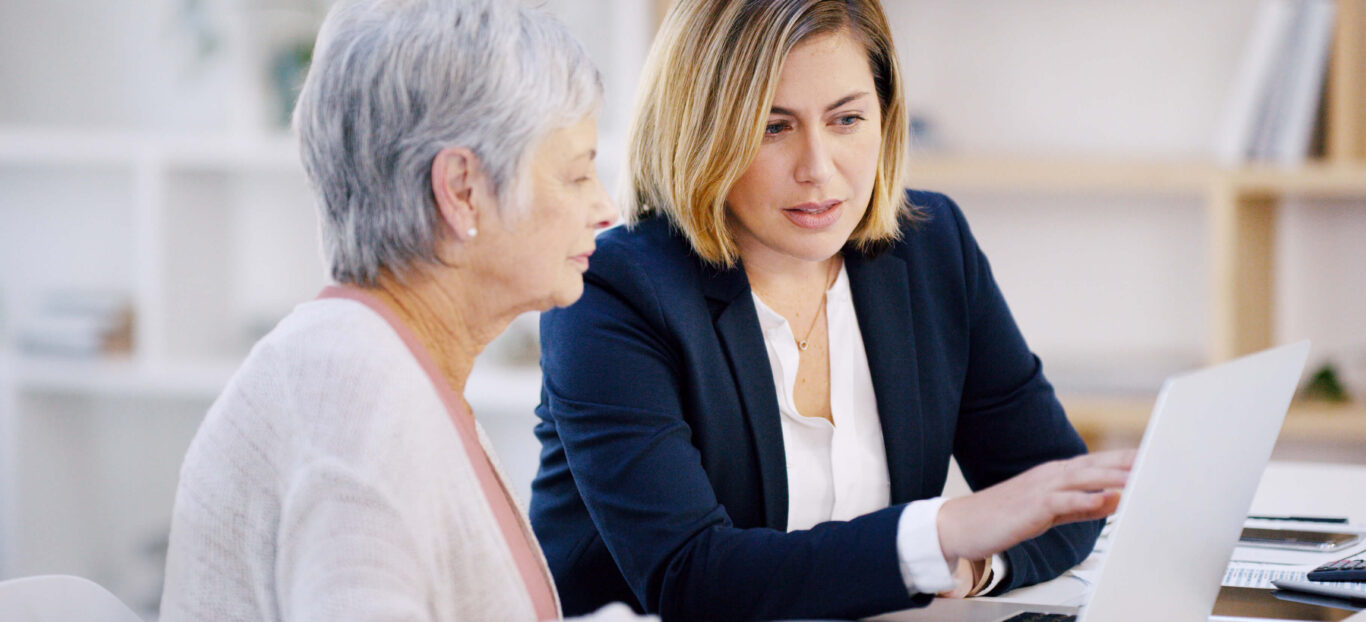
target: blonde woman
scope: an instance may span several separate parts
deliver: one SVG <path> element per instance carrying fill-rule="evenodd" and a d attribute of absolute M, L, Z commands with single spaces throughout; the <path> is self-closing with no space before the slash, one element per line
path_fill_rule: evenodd
<path fill-rule="evenodd" d="M 557 620 L 561 614 L 548 567 L 462 395 L 476 354 L 520 312 L 572 303 L 580 295 L 596 232 L 612 221 L 612 208 L 593 170 L 601 81 L 580 45 L 550 17 L 503 0 L 344 0 L 331 8 L 293 118 L 306 172 L 316 196 L 326 261 L 336 284 L 299 306 L 258 343 L 207 415 L 185 458 L 175 502 L 161 621 Z"/>
<path fill-rule="evenodd" d="M 631 600 L 666 619 L 854 618 L 923 604 L 936 594 L 959 596 L 1005 590 L 1054 577 L 1089 554 L 1105 516 L 1114 511 L 1133 456 L 1129 451 L 1088 455 L 1018 330 L 961 212 L 946 196 L 903 188 L 906 123 L 896 56 L 883 12 L 875 0 L 679 0 L 668 16 L 647 61 L 630 143 L 632 197 L 624 212 L 633 225 L 603 234 L 580 302 L 542 317 L 541 469 L 533 488 L 532 519 L 570 613 L 613 600 Z M 953 500 L 939 497 L 953 455 L 976 493 Z"/>

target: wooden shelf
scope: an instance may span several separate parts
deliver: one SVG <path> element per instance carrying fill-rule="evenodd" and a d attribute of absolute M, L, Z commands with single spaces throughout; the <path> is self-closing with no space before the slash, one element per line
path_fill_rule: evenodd
<path fill-rule="evenodd" d="M 1265 166 L 1251 166 L 1228 172 L 1224 174 L 1234 187 L 1244 194 L 1259 194 L 1354 198 L 1366 197 L 1366 162 L 1311 162 L 1302 167 L 1292 168 Z"/>
<path fill-rule="evenodd" d="M 146 165 L 161 166 L 174 170 L 218 170 L 238 172 L 270 172 L 303 173 L 294 137 L 287 134 L 163 133 L 117 130 L 36 129 L 0 126 L 0 163 L 8 166 L 63 167 L 112 167 L 133 168 Z"/>
<path fill-rule="evenodd" d="M 913 188 L 1012 192 L 1105 193 L 1131 193 L 1194 194 L 1205 191 L 1220 169 L 1209 163 L 1126 160 L 1107 160 L 1096 158 L 959 157 L 955 156 L 915 156 L 908 162 L 910 184 Z"/>
<path fill-rule="evenodd" d="M 1077 395 L 1061 397 L 1069 418 L 1089 445 L 1101 439 L 1131 439 L 1135 442 L 1143 436 L 1156 396 L 1089 396 Z M 1366 443 L 1366 406 L 1350 404 L 1338 405 L 1310 402 L 1294 402 L 1280 434 L 1280 440 L 1340 443 Z"/>
<path fill-rule="evenodd" d="M 67 129 L 38 130 L 11 127 L 0 129 L 0 163 L 10 167 L 15 165 L 65 167 L 134 167 L 142 155 L 132 133 L 109 131 L 102 132 Z"/>
<path fill-rule="evenodd" d="M 1218 190 L 1231 191 L 1238 195 L 1287 195 L 1359 198 L 1366 197 L 1366 163 L 1315 162 L 1299 167 L 1254 165 L 1238 168 L 1221 167 L 1210 162 L 1188 161 L 1107 160 L 1102 158 L 1057 158 L 918 156 L 909 160 L 911 187 L 936 190 L 943 189 L 1004 192 L 1123 193 L 1205 196 Z"/>
<path fill-rule="evenodd" d="M 219 394 L 236 368 L 236 363 L 227 361 L 215 362 L 211 361 L 169 365 L 150 365 L 125 357 L 97 358 L 88 359 L 10 354 L 7 367 L 12 371 L 15 388 L 23 392 L 122 397 L 165 397 L 212 400 Z"/>
<path fill-rule="evenodd" d="M 146 363 L 127 357 L 86 358 L 30 355 L 11 352 L 0 354 L 0 384 L 7 380 L 18 392 L 94 397 L 216 399 L 241 364 L 241 359 L 204 360 Z M 529 415 L 539 402 L 541 375 L 538 367 L 478 364 L 467 381 L 465 396 L 480 418 L 514 414 Z"/>
<path fill-rule="evenodd" d="M 1333 159 L 1294 167 L 1261 165 L 1227 168 L 1207 162 L 1037 158 L 947 157 L 917 156 L 908 163 L 912 187 L 936 190 L 1017 193 L 1176 195 L 1202 199 L 1210 229 L 1211 328 L 1206 346 L 1208 362 L 1220 362 L 1275 345 L 1275 235 L 1279 201 L 1286 197 L 1351 199 L 1366 207 L 1366 160 Z"/>

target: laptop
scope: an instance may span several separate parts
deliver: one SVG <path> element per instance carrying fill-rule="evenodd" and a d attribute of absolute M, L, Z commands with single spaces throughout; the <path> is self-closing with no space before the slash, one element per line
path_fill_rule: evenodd
<path fill-rule="evenodd" d="M 942 620 L 992 622 L 1009 620 L 1027 612 L 1067 615 L 1039 619 L 1090 622 L 1157 620 L 1169 622 L 1199 622 L 1237 619 L 1211 615 L 1227 566 L 1306 361 L 1310 342 L 1303 341 L 1168 379 L 1160 392 L 1118 508 L 1106 552 L 1097 573 L 1090 601 L 1081 607 L 1045 606 L 976 599 L 938 599 L 925 609 L 901 611 L 872 619 L 881 621 Z"/>

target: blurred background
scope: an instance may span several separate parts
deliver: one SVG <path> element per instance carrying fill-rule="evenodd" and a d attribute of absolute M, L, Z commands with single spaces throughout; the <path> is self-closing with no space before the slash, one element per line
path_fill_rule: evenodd
<path fill-rule="evenodd" d="M 1361 0 L 884 0 L 899 49 L 913 121 L 912 185 L 950 193 L 963 208 L 1031 345 L 1092 447 L 1135 445 L 1164 376 L 1279 343 L 1310 337 L 1315 342 L 1304 390 L 1287 421 L 1277 458 L 1366 463 L 1366 243 L 1366 11 Z M 324 284 L 312 205 L 286 123 L 327 0 L 0 0 L 0 579 L 44 573 L 78 574 L 101 583 L 148 618 L 155 617 L 171 505 L 181 458 L 203 414 L 255 340 Z M 668 0 L 544 0 L 587 46 L 604 75 L 608 100 L 599 120 L 602 177 L 615 188 L 636 77 Z M 536 317 L 524 315 L 480 360 L 467 395 L 525 500 L 539 450 L 531 434 L 538 391 Z"/>

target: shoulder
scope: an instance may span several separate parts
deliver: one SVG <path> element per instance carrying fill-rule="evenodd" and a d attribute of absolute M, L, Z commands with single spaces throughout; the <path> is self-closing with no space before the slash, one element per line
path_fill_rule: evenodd
<path fill-rule="evenodd" d="M 928 219 L 933 220 L 937 217 L 946 217 L 957 220 L 962 217 L 960 208 L 951 198 L 942 193 L 927 190 L 907 189 L 905 193 L 906 202 Z"/>
<path fill-rule="evenodd" d="M 373 565 L 414 562 L 444 572 L 434 559 L 469 559 L 479 553 L 458 539 L 457 529 L 487 529 L 487 506 L 468 502 L 483 497 L 471 460 L 429 377 L 387 322 L 364 305 L 350 300 L 330 299 L 301 304 L 257 344 L 202 423 L 186 456 L 177 490 L 169 565 L 180 571 L 174 599 L 185 602 L 185 593 L 218 583 L 222 566 L 235 577 L 245 576 L 263 560 L 308 568 L 304 545 L 309 541 L 331 543 L 316 549 L 332 556 L 360 556 Z M 240 553 L 209 568 L 195 555 L 224 534 L 230 534 Z M 344 539 L 346 535 L 375 535 L 361 540 L 382 546 L 373 550 Z"/>
<path fill-rule="evenodd" d="M 344 299 L 325 299 L 307 302 L 298 306 L 255 346 L 240 370 L 233 383 L 268 380 L 275 391 L 315 393 L 325 403 L 331 403 L 334 396 L 345 402 L 344 395 L 366 391 L 411 391 L 418 385 L 431 385 L 417 360 L 385 319 L 361 303 Z"/>
<path fill-rule="evenodd" d="M 225 453 L 250 453 L 267 462 L 287 465 L 303 455 L 330 456 L 357 464 L 403 461 L 402 451 L 394 446 L 414 442 L 425 446 L 444 436 L 431 434 L 445 419 L 434 415 L 445 411 L 435 388 L 410 351 L 384 319 L 358 302 L 330 298 L 301 304 L 256 345 L 204 419 L 185 464 L 211 446 L 220 460 Z"/>
<path fill-rule="evenodd" d="M 947 195 L 936 192 L 920 190 L 907 190 L 905 194 L 908 205 L 912 206 L 915 216 L 903 222 L 901 229 L 902 238 L 896 246 L 908 248 L 929 243 L 957 246 L 962 244 L 965 235 L 968 235 L 966 219 L 958 205 Z"/>
<path fill-rule="evenodd" d="M 663 217 L 649 217 L 631 226 L 621 226 L 610 230 L 597 237 L 597 248 L 590 261 L 589 271 L 585 275 L 585 292 L 581 300 L 567 308 L 552 311 L 549 315 L 572 314 L 611 308 L 635 313 L 654 321 L 663 321 L 663 315 L 676 311 L 678 304 L 691 299 L 701 301 L 703 279 L 708 270 L 700 258 L 693 253 L 687 240 Z"/>
<path fill-rule="evenodd" d="M 614 283 L 645 278 L 649 280 L 666 282 L 699 272 L 702 266 L 701 261 L 692 251 L 688 241 L 671 224 L 666 217 L 653 216 L 629 226 L 620 226 L 603 233 L 598 239 L 598 249 L 591 259 L 589 277 L 601 278 Z"/>
<path fill-rule="evenodd" d="M 976 244 L 961 209 L 952 199 L 942 193 L 920 190 L 907 190 L 905 194 L 907 202 L 913 211 L 913 215 L 903 220 L 900 231 L 900 238 L 885 249 L 885 253 L 898 257 L 906 261 L 911 272 L 924 274 L 931 277 L 943 276 L 942 271 L 949 267 L 951 272 L 961 272 L 971 267 L 966 264 L 975 260 Z"/>
<path fill-rule="evenodd" d="M 716 273 L 694 253 L 686 239 L 663 217 L 649 217 L 630 227 L 617 227 L 600 235 L 585 278 L 583 294 L 576 303 L 541 314 L 542 365 L 548 376 L 579 368 L 601 364 L 614 365 L 618 347 L 634 348 L 643 344 L 667 357 L 676 356 L 712 325 L 708 294 L 717 288 L 712 280 Z"/>

